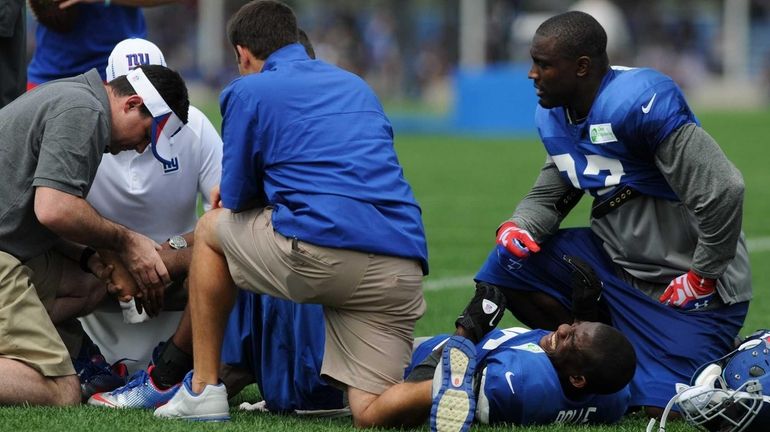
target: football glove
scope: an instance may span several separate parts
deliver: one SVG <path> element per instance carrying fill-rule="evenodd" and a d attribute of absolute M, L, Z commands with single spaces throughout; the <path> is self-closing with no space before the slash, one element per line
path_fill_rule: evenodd
<path fill-rule="evenodd" d="M 506 307 L 506 298 L 497 286 L 481 282 L 477 282 L 475 294 L 455 323 L 456 327 L 461 326 L 470 333 L 469 338 L 476 344 L 488 333 L 497 326 L 504 315 Z"/>
<path fill-rule="evenodd" d="M 683 310 L 701 309 L 709 305 L 715 293 L 716 283 L 716 279 L 702 278 L 691 270 L 690 271 L 674 279 L 659 298 L 660 302 L 672 307 L 679 308 Z"/>
<path fill-rule="evenodd" d="M 602 281 L 598 278 L 592 267 L 578 257 L 565 255 L 563 258 L 572 268 L 571 280 L 572 296 L 572 310 L 574 321 L 592 321 L 596 322 L 600 321 L 600 300 L 602 295 L 603 285 Z"/>
<path fill-rule="evenodd" d="M 497 244 L 503 247 L 516 257 L 521 258 L 526 258 L 532 252 L 537 252 L 541 249 L 528 231 L 520 228 L 513 222 L 507 221 L 500 226 L 497 233 Z"/>

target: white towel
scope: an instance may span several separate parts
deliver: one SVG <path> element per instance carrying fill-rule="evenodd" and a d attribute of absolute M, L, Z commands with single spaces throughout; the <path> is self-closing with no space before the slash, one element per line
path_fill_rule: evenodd
<path fill-rule="evenodd" d="M 120 301 L 119 302 L 122 311 L 124 323 L 131 324 L 141 323 L 149 320 L 151 316 L 149 316 L 144 309 L 141 314 L 138 312 L 134 298 L 130 299 L 132 300 L 126 302 Z"/>

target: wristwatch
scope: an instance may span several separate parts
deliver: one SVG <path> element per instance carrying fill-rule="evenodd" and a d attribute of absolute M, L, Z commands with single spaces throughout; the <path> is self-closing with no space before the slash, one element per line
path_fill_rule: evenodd
<path fill-rule="evenodd" d="M 188 246 L 187 242 L 183 236 L 179 235 L 175 235 L 168 239 L 168 242 L 171 249 L 177 250 L 187 248 Z"/>

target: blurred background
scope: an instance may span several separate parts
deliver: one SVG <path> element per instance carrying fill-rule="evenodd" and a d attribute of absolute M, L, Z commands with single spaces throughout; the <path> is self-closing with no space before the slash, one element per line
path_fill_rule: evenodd
<path fill-rule="evenodd" d="M 677 80 L 695 109 L 754 109 L 770 106 L 770 0 L 580 0 L 288 0 L 299 17 L 300 26 L 306 30 L 314 44 L 318 57 L 362 76 L 373 87 L 383 101 L 397 131 L 407 132 L 533 133 L 532 120 L 535 96 L 526 74 L 529 67 L 529 43 L 537 26 L 549 16 L 572 8 L 594 14 L 608 32 L 611 64 L 655 67 Z M 224 30 L 227 19 L 245 0 L 182 0 L 175 4 L 144 9 L 151 39 L 163 49 L 169 65 L 181 72 L 200 99 L 213 98 L 237 73 L 233 51 L 227 43 Z M 29 53 L 34 49 L 34 20 L 29 13 Z"/>

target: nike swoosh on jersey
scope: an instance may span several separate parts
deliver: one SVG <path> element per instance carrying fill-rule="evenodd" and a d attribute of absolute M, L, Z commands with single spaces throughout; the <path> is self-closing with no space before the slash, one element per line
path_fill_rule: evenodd
<path fill-rule="evenodd" d="M 505 377 L 512 394 L 516 394 L 515 393 L 511 379 L 514 375 L 514 373 L 509 371 L 508 370 L 505 374 Z"/>
<path fill-rule="evenodd" d="M 645 114 L 649 113 L 656 97 L 657 93 L 654 93 L 652 97 L 646 105 L 642 106 L 642 112 Z"/>

